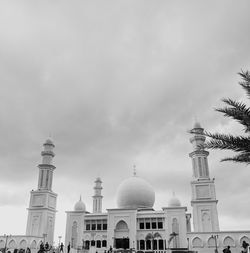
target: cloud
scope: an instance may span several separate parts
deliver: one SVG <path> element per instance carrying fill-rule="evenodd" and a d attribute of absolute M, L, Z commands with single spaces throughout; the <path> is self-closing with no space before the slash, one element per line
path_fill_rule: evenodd
<path fill-rule="evenodd" d="M 222 105 L 220 99 L 224 97 L 242 98 L 244 93 L 237 84 L 240 78 L 236 73 L 243 69 L 247 69 L 250 58 L 248 53 L 250 41 L 249 30 L 248 0 L 237 3 L 233 1 L 211 1 L 207 2 L 189 1 L 189 3 L 164 1 L 107 1 L 100 2 L 88 2 L 76 1 L 70 4 L 66 1 L 44 1 L 40 3 L 28 1 L 1 3 L 0 14 L 0 130 L 1 134 L 0 151 L 1 181 L 10 191 L 4 188 L 0 203 L 11 205 L 20 205 L 25 202 L 23 196 L 16 202 L 19 187 L 23 189 L 22 194 L 28 200 L 29 191 L 37 185 L 38 170 L 36 166 L 41 162 L 40 152 L 44 141 L 51 133 L 56 145 L 54 189 L 58 194 L 58 216 L 56 234 L 61 234 L 65 227 L 65 210 L 71 210 L 81 194 L 90 211 L 93 182 L 96 176 L 101 176 L 103 180 L 104 208 L 116 205 L 114 191 L 122 180 L 131 175 L 133 164 L 137 165 L 138 173 L 153 185 L 157 194 L 156 207 L 160 208 L 166 204 L 173 190 L 190 211 L 191 188 L 189 184 L 191 177 L 191 162 L 187 154 L 192 150 L 187 130 L 191 128 L 196 116 L 208 131 L 232 131 L 236 134 L 242 130 L 218 113 L 214 112 L 214 108 Z M 244 200 L 249 189 L 243 181 L 249 177 L 247 169 L 243 166 L 220 163 L 223 153 L 212 151 L 209 160 L 211 176 L 216 177 L 217 196 L 220 201 L 218 206 L 222 221 L 222 227 L 227 227 L 228 219 L 239 212 L 247 219 L 245 208 L 248 202 Z M 231 196 L 241 209 L 230 204 Z M 28 188 L 22 188 L 26 183 Z M 234 228 L 236 222 L 231 222 Z"/>

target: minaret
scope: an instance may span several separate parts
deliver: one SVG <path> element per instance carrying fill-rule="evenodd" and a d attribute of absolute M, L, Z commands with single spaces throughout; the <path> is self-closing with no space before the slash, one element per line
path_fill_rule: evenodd
<path fill-rule="evenodd" d="M 44 150 L 41 152 L 42 158 L 42 163 L 38 165 L 39 170 L 38 189 L 39 190 L 47 190 L 52 191 L 51 186 L 52 188 L 53 172 L 56 166 L 52 165 L 52 160 L 55 155 L 53 151 L 53 149 L 55 146 L 51 140 L 49 139 L 42 145 L 44 146 Z"/>
<path fill-rule="evenodd" d="M 28 211 L 28 218 L 27 222 L 26 235 L 33 236 L 38 236 L 43 237 L 44 240 L 51 244 L 53 243 L 56 207 L 57 194 L 52 191 L 53 172 L 55 167 L 52 163 L 53 158 L 55 155 L 53 149 L 55 146 L 49 138 L 43 145 L 44 149 L 41 153 L 42 159 L 42 163 L 38 165 L 39 170 L 38 185 L 38 189 L 34 191 L 31 191 L 30 201 Z"/>
<path fill-rule="evenodd" d="M 198 122 L 196 122 L 193 128 L 190 132 L 193 136 L 189 139 L 193 146 L 193 151 L 189 155 L 192 160 L 193 174 L 193 180 L 191 181 L 192 193 L 192 199 L 191 204 L 193 208 L 193 218 L 194 232 L 212 232 L 219 231 L 219 225 L 217 208 L 217 204 L 218 200 L 216 200 L 215 185 L 214 180 L 215 179 L 211 180 L 209 174 L 209 170 L 207 158 L 210 153 L 203 148 L 205 141 L 204 130 Z"/>
<path fill-rule="evenodd" d="M 93 200 L 93 213 L 102 213 L 102 200 L 103 196 L 101 194 L 101 190 L 103 189 L 101 185 L 102 183 L 101 179 L 98 177 L 95 181 L 94 193 Z"/>

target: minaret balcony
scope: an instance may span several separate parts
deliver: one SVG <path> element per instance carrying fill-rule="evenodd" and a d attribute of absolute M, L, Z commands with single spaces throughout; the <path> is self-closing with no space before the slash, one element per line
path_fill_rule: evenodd
<path fill-rule="evenodd" d="M 50 164 L 39 164 L 38 166 L 39 168 L 48 169 L 53 169 L 53 171 L 56 167 L 54 165 Z"/>
<path fill-rule="evenodd" d="M 201 154 L 205 156 L 208 156 L 209 154 L 209 152 L 203 149 L 199 149 L 195 150 L 193 152 L 189 153 L 189 156 L 192 157 L 195 155 L 201 155 Z"/>
<path fill-rule="evenodd" d="M 42 151 L 41 154 L 42 156 L 46 156 L 46 155 L 54 157 L 55 155 L 53 151 Z"/>

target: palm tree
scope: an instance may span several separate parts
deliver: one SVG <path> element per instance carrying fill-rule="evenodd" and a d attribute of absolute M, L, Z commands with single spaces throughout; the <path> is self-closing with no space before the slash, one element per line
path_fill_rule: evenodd
<path fill-rule="evenodd" d="M 205 132 L 205 135 L 211 138 L 205 144 L 205 148 L 212 149 L 230 150 L 234 151 L 238 154 L 236 156 L 223 158 L 221 161 L 230 161 L 249 164 L 250 162 L 250 136 L 247 135 L 250 133 L 250 107 L 247 107 L 244 103 L 233 100 L 229 98 L 221 99 L 227 105 L 223 108 L 216 108 L 215 110 L 224 114 L 224 116 L 229 117 L 239 122 L 244 128 L 246 135 L 239 135 L 236 136 L 229 134 L 213 133 Z M 246 92 L 248 98 L 250 98 L 250 72 L 242 70 L 239 74 L 243 80 L 239 83 Z"/>

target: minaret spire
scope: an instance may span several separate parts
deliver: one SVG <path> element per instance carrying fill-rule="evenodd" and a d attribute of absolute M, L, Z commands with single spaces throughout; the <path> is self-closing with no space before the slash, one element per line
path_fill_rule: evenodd
<path fill-rule="evenodd" d="M 192 199 L 191 204 L 193 208 L 193 212 L 194 232 L 212 232 L 219 231 L 219 225 L 217 209 L 217 204 L 218 200 L 216 200 L 215 187 L 214 180 L 211 180 L 209 174 L 209 170 L 207 158 L 210 153 L 204 149 L 204 145 L 206 137 L 204 135 L 204 130 L 201 126 L 199 122 L 196 122 L 193 128 L 190 132 L 193 136 L 189 139 L 193 146 L 193 151 L 189 155 L 192 160 L 193 174 L 193 180 L 191 181 L 192 193 Z"/>
<path fill-rule="evenodd" d="M 204 145 L 205 141 L 204 130 L 201 126 L 199 122 L 195 122 L 193 129 L 189 132 L 194 135 L 190 138 L 190 142 L 193 144 L 193 148 L 194 150 L 188 155 L 192 158 L 193 168 L 193 177 L 199 180 L 205 179 L 209 179 L 209 171 L 207 159 L 209 152 L 205 150 L 204 149 Z"/>
<path fill-rule="evenodd" d="M 93 213 L 101 213 L 102 211 L 102 200 L 103 196 L 101 194 L 102 188 L 103 190 L 101 183 L 102 185 L 102 181 L 101 181 L 100 177 L 97 177 L 95 181 L 94 191 L 93 202 Z"/>
<path fill-rule="evenodd" d="M 53 151 L 53 150 L 55 146 L 52 141 L 51 139 L 47 139 L 43 145 L 44 146 L 44 150 L 41 153 L 42 159 L 42 163 L 38 165 L 39 170 L 38 189 L 39 190 L 47 190 L 52 191 L 52 188 L 53 172 L 55 168 L 56 167 L 52 164 L 53 162 L 53 158 L 55 155 Z"/>

